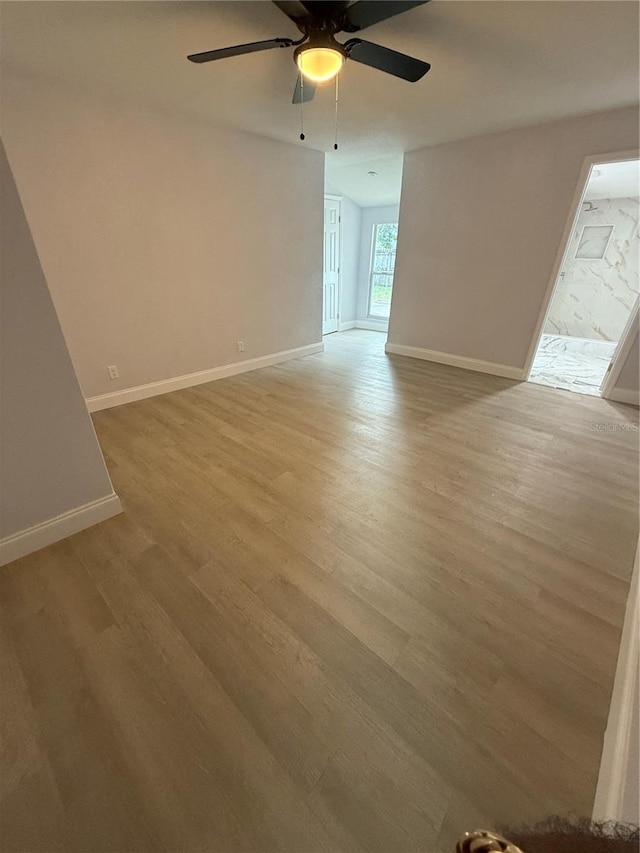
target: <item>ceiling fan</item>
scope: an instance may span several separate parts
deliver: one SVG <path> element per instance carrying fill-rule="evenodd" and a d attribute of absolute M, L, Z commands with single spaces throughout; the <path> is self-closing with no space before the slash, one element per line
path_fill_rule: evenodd
<path fill-rule="evenodd" d="M 335 79 L 347 58 L 411 82 L 416 82 L 430 70 L 430 64 L 374 43 L 356 37 L 339 44 L 335 37 L 338 32 L 357 33 L 370 26 L 424 4 L 429 0 L 360 0 L 352 4 L 347 0 L 273 0 L 274 4 L 295 24 L 302 34 L 301 39 L 278 38 L 193 54 L 187 58 L 194 63 L 202 63 L 274 48 L 296 47 L 293 57 L 300 73 L 293 97 L 293 103 L 308 102 L 314 97 L 316 85 Z"/>

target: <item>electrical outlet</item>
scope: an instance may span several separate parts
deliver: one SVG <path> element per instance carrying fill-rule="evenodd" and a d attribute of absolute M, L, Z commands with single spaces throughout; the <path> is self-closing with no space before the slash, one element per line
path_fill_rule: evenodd
<path fill-rule="evenodd" d="M 119 371 L 117 365 L 111 365 L 107 367 L 109 375 L 109 376 L 111 380 L 114 380 L 119 378 Z"/>
<path fill-rule="evenodd" d="M 244 342 L 240 340 L 241 341 L 237 341 L 237 351 L 240 352 L 244 352 L 245 347 L 244 346 Z"/>

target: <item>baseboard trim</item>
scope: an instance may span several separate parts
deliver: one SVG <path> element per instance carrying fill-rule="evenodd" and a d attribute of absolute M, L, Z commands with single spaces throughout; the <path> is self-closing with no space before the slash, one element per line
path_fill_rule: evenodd
<path fill-rule="evenodd" d="M 123 510 L 117 494 L 112 494 L 74 509 L 27 529 L 11 535 L 0 540 L 0 567 L 54 543 L 118 514 Z"/>
<path fill-rule="evenodd" d="M 350 330 L 356 328 L 356 321 L 344 321 L 346 322 L 339 323 L 338 330 L 340 332 Z"/>
<path fill-rule="evenodd" d="M 360 329 L 383 332 L 388 332 L 388 323 L 382 322 L 378 322 L 366 320 L 356 320 L 355 323 L 355 328 Z"/>
<path fill-rule="evenodd" d="M 432 350 L 392 343 L 387 343 L 385 347 L 385 353 L 407 356 L 469 370 L 516 380 L 524 380 L 523 369 L 507 365 L 470 358 Z"/>
<path fill-rule="evenodd" d="M 636 390 L 617 388 L 614 387 L 609 393 L 606 398 L 615 402 L 625 403 L 640 407 L 640 392 Z"/>
<path fill-rule="evenodd" d="M 221 379 L 324 351 L 324 344 L 320 342 L 309 345 L 204 370 L 97 396 L 87 398 L 86 403 L 89 413 L 137 401 L 178 390 Z"/>
<path fill-rule="evenodd" d="M 637 756 L 630 755 L 631 734 L 634 723 L 633 706 L 637 696 L 638 663 L 640 656 L 640 598 L 638 556 L 637 550 L 623 626 L 613 689 L 604 741 L 593 810 L 594 820 L 625 820 L 637 823 L 637 817 L 622 814 L 631 761 L 637 760 Z"/>

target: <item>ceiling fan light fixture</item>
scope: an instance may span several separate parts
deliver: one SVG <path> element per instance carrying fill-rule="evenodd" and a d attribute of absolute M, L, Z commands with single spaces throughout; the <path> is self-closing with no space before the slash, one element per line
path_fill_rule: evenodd
<path fill-rule="evenodd" d="M 315 83 L 323 83 L 332 80 L 341 70 L 345 57 L 341 51 L 335 48 L 322 46 L 318 47 L 302 45 L 295 53 L 295 61 L 302 75 L 307 79 Z"/>

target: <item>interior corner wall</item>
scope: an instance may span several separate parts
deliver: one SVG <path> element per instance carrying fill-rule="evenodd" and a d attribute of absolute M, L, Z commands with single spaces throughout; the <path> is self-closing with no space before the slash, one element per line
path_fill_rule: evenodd
<path fill-rule="evenodd" d="M 85 398 L 97 396 L 321 342 L 323 153 L 247 133 L 223 130 L 187 116 L 94 97 L 51 81 L 3 73 L 1 84 L 3 132 L 9 159 Z M 107 365 L 118 365 L 120 378 L 110 381 Z M 244 353 L 238 353 L 237 342 L 244 341 Z"/>
<path fill-rule="evenodd" d="M 389 332 L 389 342 L 518 368 L 524 368 L 585 156 L 638 149 L 638 108 L 631 107 L 604 113 L 560 121 L 444 144 L 407 153 L 404 160 L 398 246 Z"/>
<path fill-rule="evenodd" d="M 89 523 L 119 512 L 119 508 L 66 346 L 4 149 L 0 143 L 0 179 L 2 190 L 0 197 L 0 278 L 2 283 L 0 321 L 0 484 L 0 565 L 9 550 L 12 554 L 6 561 L 33 550 L 29 532 L 72 512 L 83 512 L 82 520 L 71 530 L 66 526 L 64 535 L 87 526 L 87 506 L 102 502 L 111 508 L 98 519 L 93 514 Z M 52 527 L 45 540 L 37 538 L 36 548 L 62 537 Z M 8 541 L 16 542 L 16 538 L 26 538 L 17 550 L 6 547 Z"/>
<path fill-rule="evenodd" d="M 371 263 L 372 246 L 374 226 L 378 224 L 393 223 L 398 222 L 399 210 L 399 205 L 387 205 L 378 207 L 362 208 L 362 218 L 358 289 L 356 311 L 356 321 L 365 322 L 373 328 L 379 327 L 381 331 L 387 329 L 387 321 L 368 318 L 369 286 L 369 278 Z M 395 299 L 395 274 L 392 300 Z"/>

